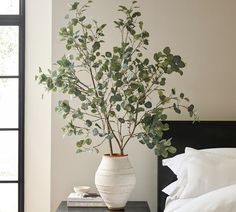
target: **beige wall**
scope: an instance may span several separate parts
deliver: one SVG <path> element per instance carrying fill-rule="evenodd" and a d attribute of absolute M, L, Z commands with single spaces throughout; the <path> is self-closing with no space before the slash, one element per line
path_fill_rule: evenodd
<path fill-rule="evenodd" d="M 31 0 L 26 2 L 26 85 L 25 118 L 25 212 L 50 212 L 50 177 L 51 155 L 51 96 L 46 94 L 43 101 L 41 97 L 43 90 L 40 86 L 36 84 L 34 77 L 38 70 L 38 66 L 45 68 L 51 67 L 51 31 L 52 27 L 51 22 L 51 0 Z"/>
<path fill-rule="evenodd" d="M 234 9 L 236 6 L 236 1 L 232 0 L 220 1 L 222 0 L 191 0 L 169 1 L 160 1 L 158 0 L 156 4 L 150 5 L 150 12 L 148 16 L 150 25 L 158 26 L 151 29 L 152 33 L 153 46 L 161 47 L 159 46 L 169 45 L 183 56 L 187 64 L 186 72 L 181 81 L 173 80 L 173 84 L 185 92 L 194 102 L 202 120 L 236 120 L 236 102 L 235 95 L 236 85 L 234 81 L 236 77 L 236 69 L 234 63 L 236 43 L 235 39 L 236 33 L 236 27 L 235 23 L 236 15 Z"/>
<path fill-rule="evenodd" d="M 236 1 L 232 0 L 228 0 L 224 1 L 220 0 L 181 0 L 177 1 L 163 0 L 147 0 L 143 1 L 139 0 L 139 4 L 141 8 L 146 29 L 151 33 L 149 52 L 147 54 L 151 55 L 154 51 L 162 48 L 168 45 L 177 53 L 183 56 L 187 64 L 186 72 L 182 78 L 176 77 L 170 79 L 169 88 L 175 87 L 183 91 L 191 98 L 197 109 L 201 120 L 236 120 L 236 102 L 235 95 L 236 85 L 235 81 L 236 77 L 236 73 L 234 61 L 236 45 L 236 26 L 235 24 L 236 14 L 234 10 L 236 6 Z M 75 155 L 75 138 L 62 138 L 62 133 L 60 129 L 64 123 L 58 115 L 52 112 L 52 131 L 51 204 L 51 211 L 55 211 L 56 206 L 71 192 L 74 185 L 94 184 L 94 174 L 102 156 L 100 155 L 89 154 Z M 128 147 L 128 151 L 132 163 L 137 173 L 137 185 L 131 197 L 134 200 L 148 200 L 150 206 L 153 212 L 155 212 L 157 203 L 156 184 L 156 159 L 154 155 L 138 143 Z M 107 30 L 106 45 L 107 49 L 119 41 L 118 33 L 114 30 L 112 20 L 117 17 L 116 6 L 128 1 L 122 0 L 118 1 L 112 0 L 101 0 L 95 2 L 89 13 L 90 16 L 108 24 Z M 64 46 L 58 41 L 57 32 L 59 28 L 63 23 L 63 18 L 66 12 L 66 6 L 69 1 L 63 1 L 53 0 L 53 61 L 55 62 L 58 57 L 64 54 Z M 53 95 L 52 100 L 52 111 L 56 103 L 63 96 L 57 95 Z M 170 114 L 170 119 L 188 119 L 187 115 L 177 116 L 174 114 Z"/>

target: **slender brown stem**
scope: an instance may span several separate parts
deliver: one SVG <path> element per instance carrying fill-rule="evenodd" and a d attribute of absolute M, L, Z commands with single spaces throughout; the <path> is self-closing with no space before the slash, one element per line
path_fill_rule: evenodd
<path fill-rule="evenodd" d="M 117 137 L 114 131 L 115 130 L 113 130 L 108 117 L 106 115 L 106 120 L 108 129 L 112 134 L 117 142 L 118 145 L 120 149 L 122 148 L 118 138 Z"/>
<path fill-rule="evenodd" d="M 132 137 L 135 131 L 135 130 L 139 123 L 137 120 L 138 118 L 138 113 L 136 112 L 135 119 L 135 121 L 133 129 L 130 135 L 127 139 L 125 143 L 124 144 L 121 149 L 124 150 L 125 147 L 129 141 Z M 136 105 L 136 109 L 137 111 L 137 109 L 139 105 L 138 101 Z"/>
<path fill-rule="evenodd" d="M 114 154 L 113 150 L 112 141 L 110 139 L 109 142 L 110 154 L 113 155 Z"/>
<path fill-rule="evenodd" d="M 103 139 L 103 141 L 97 145 L 96 145 L 91 148 L 96 148 L 102 145 L 106 140 L 107 139 Z"/>

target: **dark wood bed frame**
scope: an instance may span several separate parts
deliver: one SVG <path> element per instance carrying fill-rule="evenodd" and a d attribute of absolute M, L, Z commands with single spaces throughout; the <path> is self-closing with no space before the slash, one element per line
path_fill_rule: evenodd
<path fill-rule="evenodd" d="M 177 149 L 177 153 L 171 156 L 171 157 L 177 154 L 183 153 L 186 146 L 198 149 L 215 148 L 221 148 L 225 147 L 227 148 L 232 147 L 236 147 L 236 121 L 203 121 L 194 123 L 190 121 L 169 121 L 170 129 L 165 135 L 165 137 L 172 137 L 172 143 Z M 162 159 L 159 157 L 158 162 L 158 212 L 163 212 L 167 195 L 162 192 L 161 190 L 176 179 L 176 177 L 172 171 L 168 168 L 162 166 Z"/>

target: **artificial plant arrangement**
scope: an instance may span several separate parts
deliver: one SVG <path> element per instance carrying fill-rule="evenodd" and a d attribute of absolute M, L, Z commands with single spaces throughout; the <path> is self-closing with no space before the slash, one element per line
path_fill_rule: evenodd
<path fill-rule="evenodd" d="M 68 53 L 60 58 L 54 68 L 46 73 L 39 69 L 39 73 L 36 77 L 37 81 L 45 87 L 47 91 L 60 92 L 71 95 L 73 98 L 78 100 L 77 106 L 73 107 L 70 100 L 63 100 L 59 101 L 56 111 L 62 114 L 63 118 L 69 121 L 63 129 L 67 135 L 81 136 L 81 140 L 77 141 L 77 152 L 89 151 L 94 150 L 99 151 L 99 146 L 105 143 L 109 146 L 110 152 L 110 156 L 114 154 L 113 146 L 117 145 L 119 149 L 119 154 L 124 155 L 127 144 L 138 141 L 150 149 L 154 149 L 155 155 L 166 157 L 169 153 L 173 153 L 177 150 L 171 145 L 171 139 L 163 139 L 163 132 L 169 130 L 166 111 L 173 110 L 180 115 L 182 109 L 187 111 L 191 117 L 195 118 L 194 105 L 189 103 L 189 99 L 182 93 L 177 93 L 174 88 L 167 93 L 165 86 L 167 81 L 166 76 L 176 73 L 182 75 L 185 64 L 179 55 L 174 55 L 169 47 L 164 48 L 164 50 L 154 53 L 153 58 L 146 58 L 143 53 L 148 49 L 149 41 L 149 33 L 144 29 L 144 24 L 140 19 L 141 14 L 138 9 L 137 5 L 137 1 L 133 1 L 129 7 L 123 6 L 119 6 L 118 10 L 121 12 L 121 16 L 118 20 L 114 21 L 114 26 L 120 33 L 120 39 L 119 44 L 104 52 L 101 50 L 104 42 L 104 30 L 107 24 L 99 24 L 96 20 L 88 19 L 85 14 L 93 1 L 90 0 L 82 5 L 80 1 L 75 1 L 70 7 L 70 14 L 65 17 L 68 21 L 67 25 L 61 28 L 59 33 L 62 41 L 64 42 Z"/>

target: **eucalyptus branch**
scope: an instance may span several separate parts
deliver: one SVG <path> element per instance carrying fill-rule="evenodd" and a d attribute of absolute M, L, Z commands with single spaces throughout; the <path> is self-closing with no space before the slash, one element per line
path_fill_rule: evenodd
<path fill-rule="evenodd" d="M 121 142 L 121 146 L 123 142 L 123 140 L 121 132 L 121 128 L 122 126 L 121 125 L 123 124 L 119 123 L 118 119 L 116 122 L 118 135 Z"/>
<path fill-rule="evenodd" d="M 121 30 L 120 26 L 119 28 L 121 36 L 121 43 L 124 43 L 124 37 L 123 32 L 124 26 Z"/>
<path fill-rule="evenodd" d="M 76 79 L 76 81 L 77 79 L 79 83 L 85 87 L 85 88 L 90 89 L 89 86 L 84 83 L 74 74 L 73 75 Z"/>
<path fill-rule="evenodd" d="M 134 49 L 132 53 L 131 52 L 131 56 L 140 48 L 143 42 L 142 40 L 141 40 Z"/>
<path fill-rule="evenodd" d="M 83 55 L 83 59 L 87 65 L 87 63 L 88 63 L 86 59 L 86 54 L 79 44 L 78 44 L 74 38 L 73 37 L 74 46 L 77 50 L 77 51 Z"/>
<path fill-rule="evenodd" d="M 104 35 L 103 30 L 106 24 L 99 25 L 95 20 L 90 24 L 85 16 L 85 12 L 92 1 L 88 0 L 83 6 L 78 0 L 72 4 L 70 10 L 73 15 L 64 27 L 60 28 L 60 35 L 65 44 L 66 49 L 71 52 L 71 57 L 62 56 L 56 63 L 57 69 L 45 74 L 39 67 L 39 74 L 35 79 L 49 91 L 61 91 L 79 99 L 77 109 L 75 109 L 69 104 L 69 100 L 60 101 L 57 108 L 57 112 L 60 112 L 64 119 L 68 119 L 68 123 L 64 130 L 68 130 L 68 135 L 74 134 L 80 136 L 83 134 L 84 138 L 77 142 L 78 153 L 90 148 L 83 147 L 84 144 L 90 145 L 93 141 L 89 137 L 90 132 L 95 136 L 105 136 L 109 142 L 110 154 L 113 155 L 113 139 L 120 149 L 120 154 L 123 155 L 125 147 L 132 138 L 137 137 L 142 144 L 146 144 L 147 147 L 155 150 L 155 154 L 160 155 L 167 156 L 169 152 L 174 152 L 173 146 L 164 144 L 157 139 L 168 128 L 164 122 L 167 118 L 166 110 L 171 109 L 177 113 L 181 113 L 181 109 L 188 110 L 190 117 L 196 116 L 193 104 L 187 105 L 189 100 L 181 92 L 179 96 L 175 96 L 175 92 L 172 88 L 172 94 L 166 97 L 164 94 L 165 90 L 164 84 L 166 80 L 162 75 L 167 74 L 178 73 L 182 75 L 185 64 L 179 55 L 174 55 L 168 46 L 161 51 L 154 53 L 152 61 L 144 57 L 143 51 L 148 48 L 149 40 L 149 34 L 143 27 L 143 22 L 139 21 L 141 14 L 137 9 L 136 5 L 137 1 L 133 1 L 130 7 L 120 5 L 118 10 L 123 14 L 122 18 L 115 21 L 116 27 L 119 31 L 121 38 L 121 44 L 113 47 L 111 51 L 107 50 L 103 53 L 101 49 Z M 88 127 L 74 126 L 73 121 L 79 119 Z M 155 91 L 160 101 L 154 104 L 151 100 L 151 96 Z M 84 74 L 89 75 L 89 81 L 82 80 Z M 99 147 L 105 142 L 105 138 L 101 143 L 93 146 L 93 148 Z"/>
<path fill-rule="evenodd" d="M 88 95 L 88 91 L 79 85 L 78 84 L 74 84 L 75 87 L 77 88 L 83 93 L 87 95 Z M 68 76 L 68 80 L 67 78 L 64 78 L 65 83 L 67 81 L 67 85 L 70 86 L 71 86 L 71 79 L 70 81 Z"/>
<path fill-rule="evenodd" d="M 132 137 L 134 133 L 136 128 L 138 125 L 138 113 L 136 112 L 135 116 L 135 120 L 134 124 L 133 129 L 130 135 L 124 143 L 123 147 L 122 148 L 123 150 Z M 138 101 L 136 105 L 136 111 L 139 105 Z"/>
<path fill-rule="evenodd" d="M 87 63 L 88 67 L 92 82 L 95 92 L 95 93 L 98 98 L 98 94 L 95 81 L 94 78 L 93 72 L 92 70 L 91 63 Z M 98 112 L 101 119 L 102 124 L 103 126 L 104 131 L 105 130 L 105 126 L 104 119 L 106 118 L 103 118 L 102 114 L 99 110 L 96 104 L 96 108 Z M 89 55 L 92 53 L 89 53 L 87 46 L 87 39 L 85 42 L 87 54 Z M 84 25 L 82 25 L 83 31 L 85 33 Z M 97 36 L 96 38 L 98 39 Z"/>
<path fill-rule="evenodd" d="M 109 130 L 113 135 L 120 149 L 121 149 L 121 145 L 118 138 L 117 137 L 111 125 L 108 117 L 106 117 L 107 125 L 107 126 Z"/>
<path fill-rule="evenodd" d="M 139 133 L 134 133 L 131 138 L 133 138 L 139 135 L 137 134 Z M 123 138 L 130 137 L 130 134 L 127 134 L 123 136 Z"/>
<path fill-rule="evenodd" d="M 102 145 L 106 140 L 107 139 L 103 139 L 103 141 L 97 145 L 96 145 L 91 148 L 96 148 Z"/>
<path fill-rule="evenodd" d="M 101 119 L 101 117 L 99 116 L 94 115 L 89 113 L 85 113 L 84 111 L 84 115 L 90 116 L 96 118 Z"/>
<path fill-rule="evenodd" d="M 91 67 L 89 67 L 89 70 L 92 81 L 95 92 L 95 93 L 98 98 L 98 94 L 95 82 L 94 78 Z"/>
<path fill-rule="evenodd" d="M 73 77 L 68 77 L 68 79 L 75 80 L 78 87 L 82 89 L 82 90 L 86 92 L 89 91 L 85 89 L 90 89 L 88 86 L 83 83 L 75 76 Z M 82 86 L 81 85 L 83 86 L 86 88 L 80 87 Z M 79 84 L 80 84 L 81 84 L 80 86 Z"/>
<path fill-rule="evenodd" d="M 87 130 L 88 132 L 89 129 L 85 127 L 78 126 L 74 125 L 75 128 Z"/>

